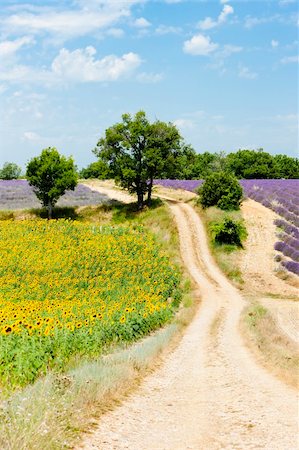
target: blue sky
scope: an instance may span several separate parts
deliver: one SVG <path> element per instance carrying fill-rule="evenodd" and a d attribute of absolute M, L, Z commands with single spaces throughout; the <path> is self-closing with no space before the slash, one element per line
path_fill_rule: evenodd
<path fill-rule="evenodd" d="M 1 0 L 0 23 L 0 162 L 13 161 L 24 167 L 29 160 L 40 153 L 43 148 L 54 146 L 63 154 L 73 156 L 78 166 L 82 167 L 95 160 L 92 150 L 106 128 L 121 120 L 121 115 L 126 112 L 135 113 L 142 108 L 151 120 L 157 119 L 175 123 L 183 136 L 197 151 L 234 151 L 240 148 L 263 148 L 272 154 L 283 153 L 293 156 L 298 155 L 298 10 L 295 0 L 250 1 L 158 0 L 73 0 L 18 1 Z"/>

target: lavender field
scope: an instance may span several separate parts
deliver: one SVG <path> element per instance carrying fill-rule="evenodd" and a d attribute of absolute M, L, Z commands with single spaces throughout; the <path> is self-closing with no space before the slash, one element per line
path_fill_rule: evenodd
<path fill-rule="evenodd" d="M 250 198 L 260 203 L 276 212 L 282 218 L 276 220 L 275 223 L 278 228 L 278 236 L 279 240 L 275 245 L 275 250 L 279 252 L 276 258 L 281 261 L 281 265 L 290 272 L 299 275 L 299 179 L 290 179 L 286 180 L 282 179 L 248 179 L 239 181 L 244 191 L 245 196 Z M 154 180 L 156 185 L 177 189 L 183 189 L 194 192 L 203 182 L 203 180 Z"/>
<path fill-rule="evenodd" d="M 26 180 L 0 180 L 0 210 L 12 210 L 21 209 L 40 208 L 41 204 L 34 194 L 33 189 Z M 74 191 L 68 191 L 61 197 L 57 203 L 57 206 L 81 206 L 97 204 L 107 201 L 108 197 L 105 195 L 95 191 L 84 185 L 78 184 Z"/>

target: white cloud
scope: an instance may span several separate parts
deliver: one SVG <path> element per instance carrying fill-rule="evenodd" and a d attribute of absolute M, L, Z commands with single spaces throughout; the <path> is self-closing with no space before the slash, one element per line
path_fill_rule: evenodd
<path fill-rule="evenodd" d="M 210 17 L 207 17 L 203 20 L 198 23 L 198 27 L 202 30 L 206 30 L 214 28 L 226 22 L 228 16 L 234 12 L 234 10 L 232 6 L 227 4 L 224 4 L 223 8 L 220 14 L 216 20 L 214 20 Z"/>
<path fill-rule="evenodd" d="M 147 19 L 146 19 L 142 17 L 137 19 L 136 19 L 133 24 L 135 27 L 140 28 L 146 28 L 152 25 L 151 24 Z"/>
<path fill-rule="evenodd" d="M 8 33 L 19 33 L 25 30 L 26 33 L 35 34 L 44 34 L 48 33 L 55 36 L 55 38 L 62 38 L 66 39 L 91 34 L 115 25 L 121 19 L 130 17 L 131 9 L 134 4 L 140 3 L 140 0 L 121 0 L 116 2 L 112 1 L 93 1 L 76 2 L 79 8 L 71 10 L 57 10 L 57 8 L 43 7 L 35 7 L 25 4 L 18 7 L 15 13 L 2 20 L 2 25 Z"/>
<path fill-rule="evenodd" d="M 271 40 L 271 44 L 272 48 L 276 48 L 279 44 L 280 43 L 276 40 Z"/>
<path fill-rule="evenodd" d="M 89 46 L 84 49 L 78 49 L 71 51 L 63 48 L 52 62 L 51 69 L 43 69 L 30 66 L 20 65 L 15 65 L 10 68 L 0 71 L 0 81 L 39 83 L 47 85 L 52 85 L 64 82 L 91 82 L 114 81 L 130 75 L 142 62 L 140 56 L 132 52 L 127 53 L 119 57 L 114 55 L 109 55 L 99 59 L 95 59 L 96 50 L 93 46 Z"/>
<path fill-rule="evenodd" d="M 240 78 L 250 79 L 252 80 L 257 78 L 258 76 L 258 74 L 254 72 L 250 71 L 250 69 L 248 67 L 244 66 L 240 65 L 242 66 L 239 66 L 239 70 L 238 75 Z"/>
<path fill-rule="evenodd" d="M 249 29 L 253 28 L 254 26 L 261 25 L 267 23 L 271 23 L 277 21 L 281 21 L 281 17 L 279 14 L 275 14 L 275 15 L 263 17 L 257 17 L 247 16 L 245 19 L 245 27 Z"/>
<path fill-rule="evenodd" d="M 124 31 L 122 29 L 118 28 L 111 28 L 106 31 L 106 35 L 111 36 L 116 38 L 120 38 L 124 36 Z"/>
<path fill-rule="evenodd" d="M 5 91 L 6 93 L 7 87 L 7 86 L 3 84 L 0 84 L 0 95 L 4 93 Z"/>
<path fill-rule="evenodd" d="M 171 34 L 171 33 L 175 34 L 179 34 L 182 30 L 180 27 L 168 26 L 164 25 L 160 25 L 155 29 L 155 33 L 159 35 Z"/>
<path fill-rule="evenodd" d="M 225 22 L 228 16 L 234 12 L 233 6 L 225 4 L 222 11 L 219 16 L 218 19 L 218 23 L 220 24 Z"/>
<path fill-rule="evenodd" d="M 18 39 L 12 40 L 8 40 L 0 42 L 0 56 L 3 57 L 8 57 L 13 55 L 20 49 L 25 45 L 29 45 L 34 43 L 34 39 L 32 37 L 28 36 L 24 36 L 24 37 Z"/>
<path fill-rule="evenodd" d="M 213 20 L 212 18 L 208 17 L 207 16 L 204 20 L 199 22 L 197 27 L 203 30 L 207 30 L 216 27 L 218 24 L 218 22 Z"/>
<path fill-rule="evenodd" d="M 193 120 L 189 119 L 185 119 L 181 118 L 174 121 L 173 124 L 182 131 L 187 130 L 193 129 L 195 126 L 195 124 Z"/>
<path fill-rule="evenodd" d="M 141 82 L 142 83 L 155 83 L 159 82 L 164 79 L 164 75 L 161 73 L 150 73 L 142 72 L 136 76 L 137 81 Z"/>
<path fill-rule="evenodd" d="M 279 3 L 280 6 L 287 6 L 285 5 L 296 3 L 296 0 L 280 0 Z"/>
<path fill-rule="evenodd" d="M 101 59 L 95 59 L 96 49 L 90 46 L 83 49 L 78 49 L 71 52 L 69 50 L 65 49 L 60 50 L 59 54 L 54 60 L 52 64 L 52 72 L 64 80 L 79 81 L 79 82 L 104 81 L 109 81 L 116 80 L 131 73 L 133 71 L 141 64 L 141 60 L 139 56 L 132 52 L 125 54 L 121 57 L 118 57 L 114 55 L 108 55 Z"/>
<path fill-rule="evenodd" d="M 282 64 L 297 63 L 299 62 L 299 57 L 298 55 L 294 55 L 294 56 L 285 57 L 280 60 L 280 61 Z"/>
<path fill-rule="evenodd" d="M 25 131 L 23 135 L 23 139 L 29 141 L 37 141 L 41 138 L 40 137 L 37 133 L 30 131 Z"/>
<path fill-rule="evenodd" d="M 241 52 L 243 49 L 242 47 L 228 44 L 227 44 L 225 45 L 224 45 L 223 49 L 218 52 L 217 53 L 217 57 L 225 58 L 231 55 L 232 54 Z"/>
<path fill-rule="evenodd" d="M 194 36 L 189 40 L 185 41 L 184 44 L 183 48 L 184 52 L 193 55 L 197 55 L 206 56 L 213 52 L 218 48 L 218 44 L 212 42 L 210 38 L 211 37 L 205 36 L 201 34 L 198 34 Z"/>

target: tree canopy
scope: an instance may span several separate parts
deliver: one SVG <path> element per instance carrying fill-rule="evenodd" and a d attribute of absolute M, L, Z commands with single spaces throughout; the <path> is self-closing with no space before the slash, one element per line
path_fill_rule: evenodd
<path fill-rule="evenodd" d="M 10 162 L 5 162 L 3 165 L 2 169 L 0 169 L 0 179 L 9 180 L 16 179 L 20 177 L 22 168 L 17 165 L 17 164 Z"/>
<path fill-rule="evenodd" d="M 138 111 L 133 118 L 130 114 L 122 114 L 122 122 L 117 123 L 106 130 L 105 135 L 98 142 L 94 152 L 97 157 L 109 166 L 110 171 L 118 184 L 137 195 L 138 208 L 141 209 L 144 204 L 144 196 L 147 192 L 149 203 L 151 200 L 152 188 L 154 178 L 163 177 L 167 177 L 174 172 L 179 164 L 179 156 L 182 155 L 184 145 L 180 133 L 173 124 L 157 121 L 150 123 L 144 111 Z"/>
<path fill-rule="evenodd" d="M 58 199 L 64 194 L 66 190 L 74 190 L 77 183 L 77 175 L 73 159 L 60 155 L 56 148 L 50 148 L 42 150 L 41 155 L 30 160 L 27 166 L 26 177 L 30 185 L 32 186 L 37 197 L 48 210 L 48 217 L 52 218 L 52 210 Z"/>

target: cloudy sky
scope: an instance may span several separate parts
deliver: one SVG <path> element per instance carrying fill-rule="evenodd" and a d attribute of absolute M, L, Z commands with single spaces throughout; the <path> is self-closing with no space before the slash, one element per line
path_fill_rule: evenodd
<path fill-rule="evenodd" d="M 0 162 L 13 161 L 24 167 L 30 158 L 40 153 L 43 148 L 54 146 L 62 153 L 73 156 L 79 167 L 85 166 L 95 159 L 91 151 L 107 127 L 120 120 L 124 112 L 134 113 L 143 108 L 150 120 L 158 119 L 175 123 L 188 143 L 192 144 L 196 151 L 233 151 L 239 148 L 263 148 L 272 154 L 281 153 L 296 156 L 298 151 L 297 123 L 298 119 L 297 69 L 298 65 L 298 12 L 295 0 L 250 1 L 244 0 L 43 0 L 1 0 L 0 21 Z"/>

